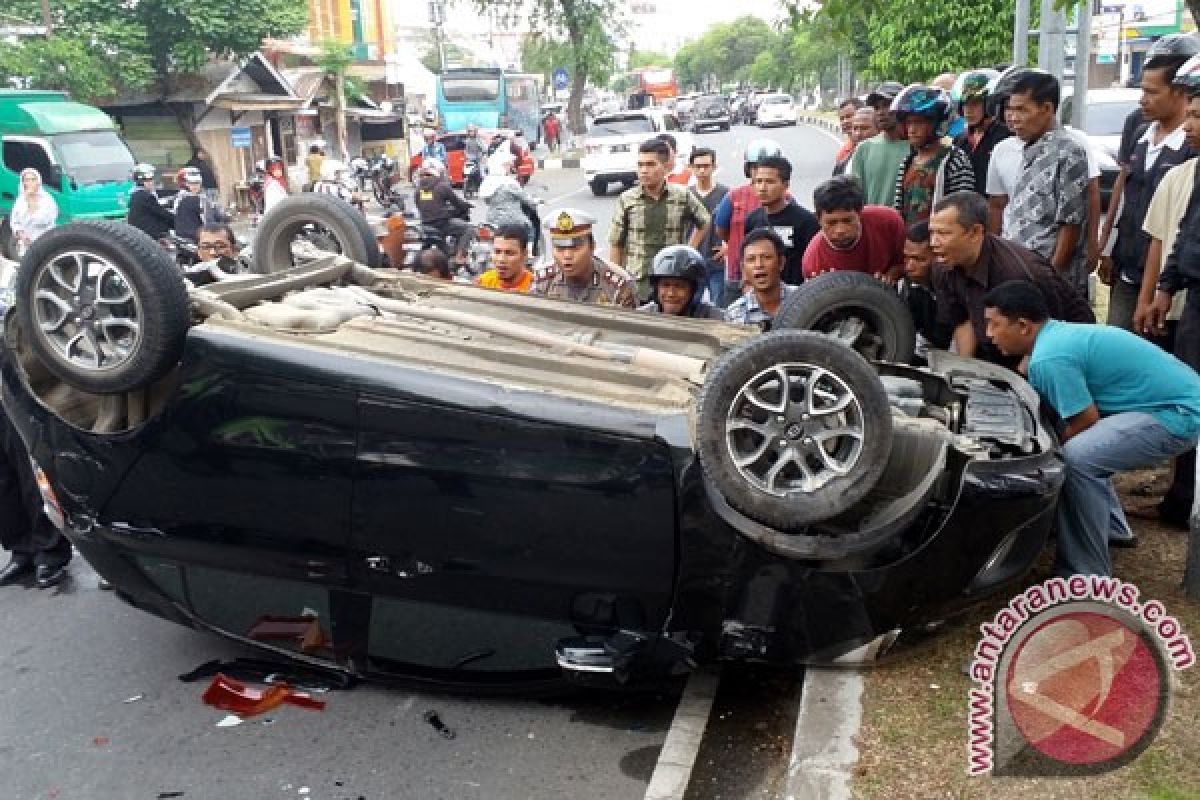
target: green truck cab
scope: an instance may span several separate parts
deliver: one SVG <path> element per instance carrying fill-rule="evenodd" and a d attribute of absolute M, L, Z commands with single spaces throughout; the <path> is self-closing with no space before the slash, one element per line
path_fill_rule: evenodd
<path fill-rule="evenodd" d="M 0 229 L 0 252 L 12 253 L 7 218 L 20 190 L 19 173 L 28 166 L 37 169 L 59 208 L 58 223 L 82 219 L 124 219 L 132 186 L 131 175 L 134 158 L 110 117 L 98 108 L 70 101 L 65 93 L 54 91 L 0 90 L 0 217 L 5 217 Z"/>

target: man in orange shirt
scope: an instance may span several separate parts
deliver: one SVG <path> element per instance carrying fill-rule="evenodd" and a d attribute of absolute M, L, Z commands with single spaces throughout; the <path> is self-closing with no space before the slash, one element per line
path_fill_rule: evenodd
<path fill-rule="evenodd" d="M 476 282 L 481 287 L 513 292 L 526 293 L 530 290 L 533 280 L 533 274 L 526 266 L 528 251 L 528 231 L 524 226 L 506 225 L 498 228 L 493 238 L 492 261 L 492 268 L 480 275 Z"/>
<path fill-rule="evenodd" d="M 667 182 L 690 187 L 694 182 L 694 176 L 690 169 L 679 164 L 678 157 L 678 146 L 676 138 L 672 134 L 662 133 L 655 137 L 667 144 L 670 151 L 669 171 L 666 178 Z"/>

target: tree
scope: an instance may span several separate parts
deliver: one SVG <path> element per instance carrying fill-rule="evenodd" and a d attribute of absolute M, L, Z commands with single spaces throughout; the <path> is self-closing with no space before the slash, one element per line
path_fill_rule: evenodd
<path fill-rule="evenodd" d="M 351 47 L 334 40 L 326 40 L 320 44 L 320 52 L 315 62 L 329 75 L 333 77 L 335 82 L 334 100 L 335 110 L 336 146 L 334 150 L 344 161 L 347 157 L 346 132 L 346 71 L 353 62 L 353 53 Z"/>
<path fill-rule="evenodd" d="M 581 111 L 583 91 L 589 80 L 598 85 L 606 84 L 615 64 L 616 46 L 613 37 L 623 30 L 616 0 L 472 0 L 477 9 L 484 13 L 498 9 L 508 11 L 502 18 L 521 18 L 520 12 L 525 11 L 532 30 L 540 30 L 548 48 L 557 43 L 565 46 L 566 63 L 571 79 L 568 113 L 569 124 L 576 134 L 584 131 L 583 115 Z"/>
<path fill-rule="evenodd" d="M 630 54 L 629 63 L 629 70 L 634 70 L 646 67 L 652 67 L 656 66 L 667 67 L 672 66 L 672 59 L 663 53 L 652 51 L 647 51 L 632 49 Z"/>
<path fill-rule="evenodd" d="M 237 58 L 256 51 L 265 37 L 287 37 L 302 31 L 307 23 L 306 0 L 68 0 L 55 0 L 51 7 L 52 32 L 44 39 L 25 39 L 0 59 L 0 79 L 28 83 L 44 79 L 80 90 L 79 100 L 102 100 L 126 90 L 154 87 L 163 99 L 174 90 L 177 77 L 198 70 L 210 56 Z M 41 0 L 6 0 L 6 13 L 33 20 L 42 20 Z M 56 80 L 45 67 L 56 54 L 64 57 L 64 70 L 81 69 L 80 76 L 68 75 Z"/>
<path fill-rule="evenodd" d="M 475 59 L 469 52 L 453 42 L 445 41 L 443 45 L 447 67 L 454 64 L 470 66 L 475 63 Z M 419 61 L 433 73 L 440 73 L 442 68 L 435 34 L 431 31 L 425 50 Z"/>
<path fill-rule="evenodd" d="M 699 38 L 681 48 L 676 55 L 674 65 L 679 80 L 685 85 L 699 87 L 713 80 L 717 82 L 743 82 L 749 79 L 751 68 L 761 53 L 769 52 L 779 41 L 779 36 L 762 18 L 746 15 L 730 22 L 713 25 Z"/>

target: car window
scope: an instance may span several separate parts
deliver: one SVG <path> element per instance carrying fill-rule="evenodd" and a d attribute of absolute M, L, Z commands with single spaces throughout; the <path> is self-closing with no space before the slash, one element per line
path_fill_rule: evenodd
<path fill-rule="evenodd" d="M 3 144 L 3 161 L 6 168 L 12 172 L 17 173 L 28 167 L 32 167 L 38 170 L 44 184 L 48 186 L 54 185 L 51 177 L 52 171 L 52 163 L 48 153 L 40 143 L 27 141 L 6 139 Z"/>
<path fill-rule="evenodd" d="M 1084 128 L 1089 135 L 1098 136 L 1114 136 L 1122 133 L 1126 118 L 1137 106 L 1137 102 L 1122 101 L 1118 102 L 1089 103 L 1086 112 L 1086 118 Z M 1070 110 L 1068 106 L 1064 110 L 1069 116 Z M 1065 119 L 1070 120 L 1068 115 Z"/>
<path fill-rule="evenodd" d="M 786 96 L 774 96 L 766 99 L 764 102 L 770 105 L 777 105 L 788 104 L 791 102 L 791 98 Z"/>
<path fill-rule="evenodd" d="M 53 143 L 66 170 L 77 183 L 84 185 L 103 183 L 118 183 L 128 181 L 134 164 L 133 156 L 122 140 L 113 131 L 90 131 L 60 134 L 53 137 Z"/>
<path fill-rule="evenodd" d="M 624 118 L 601 118 L 594 121 L 591 130 L 592 135 L 622 135 L 648 133 L 654 133 L 656 129 L 649 118 L 640 116 Z"/>
<path fill-rule="evenodd" d="M 464 141 L 464 137 L 460 135 L 445 136 L 442 141 L 448 153 L 458 151 L 465 149 Z"/>

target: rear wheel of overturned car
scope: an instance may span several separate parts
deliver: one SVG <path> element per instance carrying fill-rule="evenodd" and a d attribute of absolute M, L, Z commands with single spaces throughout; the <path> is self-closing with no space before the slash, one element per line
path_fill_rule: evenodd
<path fill-rule="evenodd" d="M 15 290 L 18 319 L 35 355 L 50 372 L 71 386 L 96 394 L 120 393 L 145 386 L 163 375 L 179 362 L 190 319 L 187 291 L 179 268 L 156 242 L 137 229 L 122 223 L 88 220 L 57 227 L 37 239 L 20 262 Z"/>
<path fill-rule="evenodd" d="M 382 255 L 376 238 L 362 213 L 346 201 L 328 194 L 305 193 L 284 198 L 263 217 L 259 224 L 254 244 L 253 271 L 264 275 L 292 267 L 305 250 L 337 253 L 368 267 L 380 267 Z"/>
<path fill-rule="evenodd" d="M 880 478 L 888 460 L 892 443 L 891 415 L 885 390 L 872 367 L 861 356 L 826 336 L 806 331 L 776 331 L 756 338 L 722 356 L 709 371 L 698 405 L 697 435 L 700 461 L 706 477 L 729 505 L 759 523 L 790 533 L 843 512 L 865 496 Z"/>
<path fill-rule="evenodd" d="M 773 329 L 806 329 L 830 335 L 869 359 L 909 363 L 915 352 L 915 331 L 911 314 L 895 290 L 873 276 L 856 272 L 834 272 L 821 275 L 805 282 L 785 300 L 773 322 Z"/>

